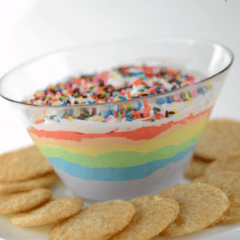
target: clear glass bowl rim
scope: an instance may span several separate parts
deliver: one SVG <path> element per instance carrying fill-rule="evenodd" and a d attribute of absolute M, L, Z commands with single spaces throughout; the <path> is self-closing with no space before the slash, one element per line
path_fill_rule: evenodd
<path fill-rule="evenodd" d="M 103 46 L 115 43 L 134 41 L 144 42 L 145 41 L 151 41 L 156 40 L 160 42 L 168 42 L 166 41 L 175 42 L 186 42 L 199 43 L 211 45 L 217 45 L 221 47 L 227 51 L 231 55 L 231 60 L 227 66 L 223 69 L 215 74 L 203 79 L 196 83 L 174 90 L 165 93 L 161 93 L 149 96 L 145 96 L 140 98 L 135 98 L 118 102 L 95 103 L 93 104 L 71 105 L 61 106 L 41 105 L 37 105 L 25 103 L 10 99 L 2 94 L 0 88 L 0 96 L 6 100 L 15 103 L 20 104 L 26 107 L 43 108 L 50 108 L 53 110 L 62 108 L 66 109 L 79 108 L 109 106 L 116 104 L 127 104 L 133 102 L 151 98 L 166 97 L 172 94 L 192 89 L 192 87 L 196 87 L 209 80 L 214 78 L 229 69 L 232 64 L 234 60 L 234 55 L 232 51 L 227 47 L 219 42 L 206 39 L 200 39 L 176 37 L 169 37 L 156 35 L 150 36 L 140 36 L 134 37 L 120 38 L 116 40 L 106 41 L 99 41 L 95 43 L 90 43 L 74 45 L 69 47 L 59 49 L 40 55 L 25 62 L 17 66 L 9 71 L 0 78 L 0 85 L 3 80 L 15 71 L 28 65 L 39 60 L 43 60 L 43 59 L 56 54 L 67 52 L 74 51 L 74 49 L 79 49 L 90 48 L 94 46 Z"/>

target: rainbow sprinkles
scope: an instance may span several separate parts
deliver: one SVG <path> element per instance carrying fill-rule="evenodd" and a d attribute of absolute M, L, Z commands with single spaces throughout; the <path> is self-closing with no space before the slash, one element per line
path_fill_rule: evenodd
<path fill-rule="evenodd" d="M 120 102 L 126 100 L 136 99 L 147 96 L 158 95 L 178 89 L 196 83 L 195 77 L 188 73 L 184 73 L 179 70 L 162 68 L 155 66 L 144 66 L 121 66 L 115 69 L 91 75 L 87 75 L 73 78 L 66 83 L 61 83 L 54 86 L 48 86 L 45 90 L 41 90 L 35 93 L 32 98 L 23 101 L 28 104 L 57 106 L 88 105 L 98 103 Z M 190 101 L 199 94 L 204 94 L 208 89 L 201 87 L 197 90 L 193 89 L 188 92 L 186 91 L 180 94 L 176 94 L 171 97 L 163 97 L 158 99 L 153 107 L 149 106 L 147 98 L 142 102 L 139 101 L 135 107 L 130 104 L 126 106 L 119 104 L 118 108 L 114 111 L 110 109 L 104 114 L 100 111 L 97 113 L 94 107 L 91 112 L 84 108 L 82 112 L 78 111 L 74 115 L 72 111 L 65 111 L 61 116 L 51 115 L 47 119 L 53 120 L 57 118 L 58 123 L 63 119 L 67 119 L 71 122 L 77 119 L 82 120 L 90 118 L 95 121 L 106 122 L 119 118 L 131 121 L 138 119 L 142 119 L 146 121 L 153 121 L 176 114 L 179 110 L 173 107 L 168 110 L 162 111 L 160 106 L 164 104 L 171 104 L 175 102 L 181 102 Z M 35 124 L 41 124 L 45 120 L 46 116 L 39 116 L 36 111 L 36 116 L 41 117 L 35 120 Z"/>

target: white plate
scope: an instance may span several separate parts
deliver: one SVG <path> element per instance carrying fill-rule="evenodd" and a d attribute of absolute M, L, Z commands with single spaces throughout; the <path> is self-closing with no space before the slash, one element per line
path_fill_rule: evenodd
<path fill-rule="evenodd" d="M 0 215 L 0 240 L 1 240 L 1 237 L 7 240 L 48 240 L 48 232 L 52 225 L 41 227 L 32 227 L 24 228 L 12 226 L 9 222 L 10 215 Z M 168 238 L 162 237 L 154 238 L 154 240 L 213 240 L 240 240 L 240 223 L 236 224 L 228 225 L 229 226 L 218 227 L 206 229 L 186 236 L 175 238 Z M 73 196 L 72 194 L 65 186 L 60 180 L 53 188 L 53 197 L 62 196 Z"/>

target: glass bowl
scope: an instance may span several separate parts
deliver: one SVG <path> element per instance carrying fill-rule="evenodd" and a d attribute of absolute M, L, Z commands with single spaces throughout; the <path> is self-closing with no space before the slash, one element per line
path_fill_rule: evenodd
<path fill-rule="evenodd" d="M 194 153 L 195 148 L 207 122 L 218 95 L 233 61 L 233 55 L 231 51 L 222 45 L 211 41 L 188 39 L 153 37 L 142 37 L 97 44 L 78 46 L 50 53 L 28 62 L 12 70 L 0 79 L 0 94 L 9 104 L 21 124 L 28 132 L 34 142 L 52 165 L 54 169 L 61 179 L 74 194 L 88 200 L 101 201 L 116 199 L 130 199 L 144 195 L 155 194 L 164 189 L 181 182 L 185 171 Z M 85 105 L 76 105 L 56 106 L 27 104 L 22 102 L 35 92 L 70 78 L 86 74 L 91 74 L 123 65 L 144 64 L 169 68 L 182 69 L 195 75 L 199 81 L 194 84 L 168 92 L 134 99 L 115 102 Z M 141 119 L 129 121 L 121 117 L 123 113 L 136 109 L 144 112 L 146 105 L 150 108 L 149 112 Z M 101 116 L 112 115 L 117 112 L 112 121 L 98 121 L 93 117 L 86 118 L 80 116 L 87 115 L 103 114 Z M 156 117 L 156 112 L 153 108 L 160 108 L 161 114 Z"/>

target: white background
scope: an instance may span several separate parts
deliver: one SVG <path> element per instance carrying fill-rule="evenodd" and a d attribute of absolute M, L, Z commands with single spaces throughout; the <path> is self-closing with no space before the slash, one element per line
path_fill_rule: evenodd
<path fill-rule="evenodd" d="M 0 76 L 17 65 L 29 59 L 52 50 L 81 43 L 101 41 L 120 38 L 130 36 L 156 34 L 176 35 L 184 37 L 205 38 L 223 43 L 235 53 L 235 61 L 211 117 L 230 117 L 240 120 L 240 83 L 239 79 L 240 69 L 240 0 L 124 0 L 29 0 L 0 0 Z M 4 100 L 0 98 L 0 132 L 1 136 L 0 153 L 32 143 L 26 131 L 18 126 L 17 121 L 9 111 Z"/>

